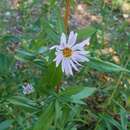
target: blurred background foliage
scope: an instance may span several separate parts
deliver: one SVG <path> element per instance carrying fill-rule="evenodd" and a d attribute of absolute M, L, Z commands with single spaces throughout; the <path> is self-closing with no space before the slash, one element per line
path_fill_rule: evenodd
<path fill-rule="evenodd" d="M 65 31 L 64 22 L 64 17 L 66 2 L 65 0 L 1 0 L 0 3 L 0 130 L 87 130 L 130 130 L 130 63 L 130 0 L 71 0 L 71 12 L 69 20 L 69 31 L 73 30 L 78 32 L 78 40 L 81 41 L 87 37 L 91 37 L 90 45 L 87 48 L 91 53 L 90 63 L 85 63 L 83 69 L 72 77 L 67 78 L 67 77 L 62 78 L 60 69 L 55 67 L 55 66 L 52 62 L 54 55 L 48 49 L 53 45 L 59 43 L 60 34 Z M 29 95 L 24 95 L 22 92 L 22 87 L 25 82 L 32 84 L 35 90 L 35 92 Z M 60 94 L 53 92 L 54 88 L 58 83 L 62 84 L 62 90 Z M 68 86 L 72 86 L 69 89 Z"/>

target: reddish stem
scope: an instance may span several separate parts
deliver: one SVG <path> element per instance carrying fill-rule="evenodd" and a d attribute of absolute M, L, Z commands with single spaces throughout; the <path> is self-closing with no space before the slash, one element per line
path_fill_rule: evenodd
<path fill-rule="evenodd" d="M 67 33 L 68 29 L 68 23 L 70 15 L 70 0 L 66 0 L 66 9 L 64 19 L 65 32 Z"/>

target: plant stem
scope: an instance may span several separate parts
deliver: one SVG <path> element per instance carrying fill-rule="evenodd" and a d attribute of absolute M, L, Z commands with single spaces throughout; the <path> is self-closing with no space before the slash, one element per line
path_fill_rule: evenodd
<path fill-rule="evenodd" d="M 56 85 L 55 89 L 56 93 L 59 93 L 61 85 L 62 85 L 62 81 L 61 81 Z"/>
<path fill-rule="evenodd" d="M 56 93 L 59 93 L 60 87 L 59 83 L 56 87 Z"/>
<path fill-rule="evenodd" d="M 65 31 L 67 34 L 68 28 L 68 24 L 70 13 L 70 0 L 66 0 L 66 9 L 64 17 L 64 23 Z"/>

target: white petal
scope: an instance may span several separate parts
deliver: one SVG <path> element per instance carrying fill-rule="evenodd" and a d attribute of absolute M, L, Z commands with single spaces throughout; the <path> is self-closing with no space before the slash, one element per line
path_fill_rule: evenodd
<path fill-rule="evenodd" d="M 76 54 L 74 53 L 87 56 L 89 53 L 89 51 L 82 50 L 78 51 L 80 50 L 76 51 L 74 51 L 73 54 Z"/>
<path fill-rule="evenodd" d="M 73 51 L 78 50 L 84 50 L 84 46 L 83 48 L 82 44 L 77 44 L 73 46 L 72 49 Z"/>
<path fill-rule="evenodd" d="M 76 52 L 74 52 L 72 58 L 76 60 L 77 61 L 84 62 L 85 61 L 89 61 L 87 57 L 86 56 L 86 55 L 81 54 L 83 55 L 80 54 L 81 52 L 80 53 Z"/>
<path fill-rule="evenodd" d="M 62 66 L 62 72 L 66 71 L 65 70 L 65 62 L 64 64 L 65 60 L 64 58 L 63 58 L 61 66 Z"/>
<path fill-rule="evenodd" d="M 73 70 L 79 71 L 79 69 L 77 68 L 75 63 L 71 60 L 70 59 L 71 66 L 75 69 Z"/>
<path fill-rule="evenodd" d="M 55 45 L 51 47 L 50 50 L 52 50 L 58 47 L 58 45 Z"/>
<path fill-rule="evenodd" d="M 66 43 L 66 36 L 63 32 L 61 36 L 60 45 L 61 47 L 65 47 Z"/>
<path fill-rule="evenodd" d="M 72 56 L 74 60 L 75 59 L 77 61 L 81 61 L 82 62 L 87 61 L 88 63 L 89 59 L 86 57 L 89 57 L 89 51 L 81 50 L 79 51 L 74 51 Z"/>
<path fill-rule="evenodd" d="M 55 52 L 56 57 L 57 55 L 61 55 L 62 53 L 62 51 L 58 50 Z"/>
<path fill-rule="evenodd" d="M 81 44 L 84 48 L 85 45 L 89 45 L 90 41 L 90 38 L 87 38 L 87 39 L 83 41 L 80 43 L 78 44 Z"/>
<path fill-rule="evenodd" d="M 82 66 L 79 62 L 78 58 L 77 60 L 76 57 L 71 57 L 73 62 L 77 65 L 80 66 Z"/>
<path fill-rule="evenodd" d="M 68 75 L 73 75 L 72 69 L 70 61 L 70 59 L 66 59 L 67 71 Z"/>
<path fill-rule="evenodd" d="M 68 69 L 68 67 L 66 63 L 66 59 L 64 59 L 63 66 L 65 74 L 68 75 L 67 67 Z"/>
<path fill-rule="evenodd" d="M 67 76 L 72 75 L 73 75 L 71 64 L 70 65 L 69 59 L 65 58 L 62 60 L 62 70 Z"/>
<path fill-rule="evenodd" d="M 77 33 L 74 33 L 72 30 L 69 35 L 68 42 L 68 44 L 71 48 L 76 42 L 77 38 Z"/>
<path fill-rule="evenodd" d="M 64 47 L 61 45 L 57 46 L 59 45 L 55 45 L 51 47 L 50 50 L 56 49 L 56 51 L 62 50 Z"/>
<path fill-rule="evenodd" d="M 85 45 L 89 45 L 90 38 L 87 39 L 82 42 L 77 44 L 72 47 L 73 50 L 83 50 L 85 46 Z"/>
<path fill-rule="evenodd" d="M 59 55 L 58 54 L 54 60 L 56 61 L 56 67 L 58 67 L 58 66 L 61 62 L 63 58 L 63 56 L 64 55 L 60 54 Z"/>
<path fill-rule="evenodd" d="M 82 62 L 89 61 L 88 58 L 84 57 L 86 56 L 78 55 L 77 57 L 81 63 Z"/>

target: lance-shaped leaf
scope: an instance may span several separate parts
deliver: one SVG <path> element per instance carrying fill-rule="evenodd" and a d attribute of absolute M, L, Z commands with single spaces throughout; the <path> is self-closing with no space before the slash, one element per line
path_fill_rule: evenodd
<path fill-rule="evenodd" d="M 30 52 L 24 51 L 26 50 L 17 50 L 16 53 L 15 57 L 16 59 L 24 62 L 29 61 L 31 61 L 35 59 L 35 54 L 34 54 Z"/>
<path fill-rule="evenodd" d="M 7 100 L 8 101 L 11 103 L 20 107 L 22 107 L 29 110 L 37 110 L 36 103 L 29 99 L 25 97 L 19 96 L 13 96 L 13 97 Z"/>
<path fill-rule="evenodd" d="M 9 129 L 9 126 L 10 128 L 13 122 L 13 120 L 4 120 L 6 121 L 2 121 L 0 124 L 0 130 L 5 130 Z"/>
<path fill-rule="evenodd" d="M 0 75 L 4 76 L 3 75 L 5 76 L 6 75 L 9 73 L 9 69 L 11 64 L 10 60 L 12 60 L 9 58 L 12 58 L 7 56 L 7 55 L 0 53 Z"/>
<path fill-rule="evenodd" d="M 45 108 L 41 116 L 35 125 L 33 129 L 34 130 L 49 130 L 50 126 L 51 127 L 53 119 L 54 119 L 54 110 L 53 103 L 50 103 L 46 109 Z"/>
<path fill-rule="evenodd" d="M 91 36 L 96 32 L 96 28 L 92 27 L 93 26 L 90 26 L 82 28 L 78 30 L 77 29 L 78 34 L 78 38 L 79 40 L 84 39 L 85 39 Z"/>
<path fill-rule="evenodd" d="M 110 62 L 106 61 L 104 61 L 98 58 L 90 57 L 89 59 L 91 60 L 87 63 L 87 67 L 88 66 L 93 69 L 95 69 L 101 72 L 126 72 L 130 73 L 130 70 L 124 68 L 120 66 Z"/>
<path fill-rule="evenodd" d="M 69 96 L 71 100 L 71 102 L 76 103 L 84 104 L 82 100 L 83 99 L 91 95 L 95 92 L 96 89 L 92 87 L 87 87 L 77 86 L 75 87 L 68 87 L 68 88 L 59 94 L 62 96 Z"/>

